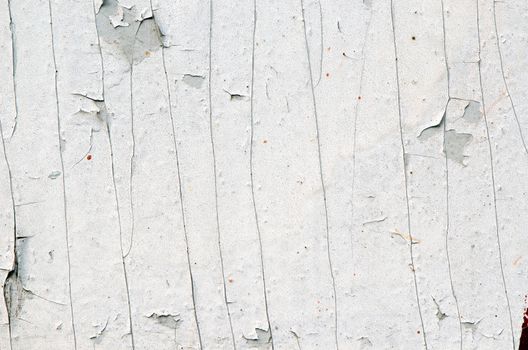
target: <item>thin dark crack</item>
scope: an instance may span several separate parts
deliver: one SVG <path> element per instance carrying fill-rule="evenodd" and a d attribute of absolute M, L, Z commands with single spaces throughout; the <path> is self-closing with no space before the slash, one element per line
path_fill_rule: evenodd
<path fill-rule="evenodd" d="M 119 201 L 115 176 L 114 155 L 113 146 L 108 118 L 105 118 L 106 129 L 110 148 L 111 166 L 112 180 L 116 206 L 116 210 L 118 221 L 120 245 L 121 259 L 123 271 L 125 285 L 128 310 L 129 327 L 132 349 L 135 350 L 135 345 L 133 329 L 132 314 L 130 295 L 130 291 L 128 279 L 127 268 L 124 254 L 122 234 L 122 225 Z M 105 94 L 105 83 L 104 62 L 100 40 L 99 30 L 96 19 L 97 11 L 95 1 L 93 1 L 94 17 L 100 56 L 101 70 L 102 98 L 104 102 Z"/>
<path fill-rule="evenodd" d="M 236 349 L 236 345 L 231 316 L 227 298 L 227 293 L 225 273 L 224 262 L 221 244 L 221 233 L 219 221 L 218 208 L 217 170 L 215 148 L 213 131 L 212 112 L 212 94 L 211 90 L 212 72 L 212 42 L 213 32 L 212 28 L 213 22 L 213 0 L 209 0 L 209 40 L 208 47 L 209 51 L 208 56 L 208 65 L 209 63 L 208 72 L 208 93 L 209 115 L 209 122 L 210 140 L 212 153 L 213 163 L 214 186 L 215 202 L 215 213 L 218 245 L 223 285 L 223 296 L 228 317 L 232 341 L 233 345 L 233 349 Z"/>
<path fill-rule="evenodd" d="M 449 242 L 450 220 L 449 215 L 450 211 L 449 200 L 449 169 L 447 153 L 446 152 L 445 157 L 446 194 L 446 223 L 445 246 L 447 263 L 451 292 L 456 306 L 460 337 L 460 349 L 463 350 L 463 331 L 458 300 L 455 292 L 452 274 L 451 262 L 449 252 Z M 443 127 L 443 149 L 446 150 L 446 137 L 445 137 L 447 125 L 447 110 L 450 99 L 450 74 L 449 67 L 446 44 L 446 28 L 445 23 L 444 0 L 441 0 L 442 22 L 443 45 L 444 57 L 447 81 L 447 102 L 444 110 Z"/>
<path fill-rule="evenodd" d="M 84 160 L 86 156 L 90 153 L 93 147 L 93 133 L 94 131 L 93 126 L 90 131 L 89 142 L 89 148 L 77 162 L 73 164 L 71 168 L 75 167 L 77 165 L 82 161 Z"/>
<path fill-rule="evenodd" d="M 98 9 L 96 7 L 95 0 L 92 1 L 93 6 L 94 22 L 96 30 L 97 39 L 99 55 L 100 55 L 101 69 L 101 79 L 102 97 L 102 101 L 98 101 L 100 102 L 104 102 L 105 88 L 105 81 L 104 66 L 104 62 L 101 44 L 99 32 L 99 27 L 97 21 L 97 13 Z M 94 99 L 87 96 L 84 97 L 86 97 L 94 101 L 96 101 Z"/>
<path fill-rule="evenodd" d="M 494 24 L 495 34 L 496 43 L 499 55 L 500 68 L 503 81 L 512 109 L 516 122 L 523 147 L 526 153 L 528 154 L 528 149 L 524 137 L 520 123 L 513 101 L 510 93 L 508 84 L 505 76 L 504 69 L 502 53 L 500 42 L 498 35 L 497 23 L 496 18 L 496 1 L 494 0 L 492 1 L 493 5 L 492 9 L 493 11 L 493 20 Z"/>
<path fill-rule="evenodd" d="M 11 3 L 12 0 L 8 0 L 9 27 L 10 28 L 12 57 L 12 72 L 13 88 L 13 92 L 15 112 L 15 116 L 13 128 L 11 132 L 10 139 L 14 136 L 17 126 L 19 114 L 18 109 L 17 91 L 16 80 L 16 69 L 17 63 L 15 29 L 14 31 L 15 25 L 13 21 Z"/>
<path fill-rule="evenodd" d="M 502 253 L 500 238 L 498 213 L 497 206 L 496 187 L 493 156 L 488 122 L 484 96 L 481 67 L 481 52 L 482 48 L 481 44 L 479 10 L 479 0 L 476 0 L 476 5 L 477 32 L 479 47 L 478 57 L 479 57 L 478 63 L 479 81 L 483 112 L 484 122 L 485 120 L 486 135 L 490 157 L 490 165 L 493 195 L 493 202 L 495 226 L 498 252 L 501 276 L 506 301 L 508 309 L 513 350 L 515 350 L 515 340 L 511 308 L 507 290 L 506 281 L 504 271 Z"/>
<path fill-rule="evenodd" d="M 369 12 L 369 17 L 367 26 L 363 40 L 363 43 L 361 51 L 362 55 L 362 63 L 361 67 L 359 85 L 358 94 L 354 108 L 354 122 L 353 131 L 352 166 L 352 176 L 351 185 L 352 191 L 351 195 L 352 211 L 352 219 L 354 216 L 354 211 L 353 207 L 354 199 L 355 179 L 356 173 L 356 159 L 357 137 L 357 124 L 359 112 L 359 107 L 361 99 L 362 93 L 364 75 L 366 59 L 365 53 L 368 36 L 370 32 L 370 28 L 372 17 L 372 9 Z M 351 247 L 353 247 L 353 236 L 351 233 Z M 353 249 L 351 249 L 352 254 L 353 256 Z"/>
<path fill-rule="evenodd" d="M 129 330 L 131 335 L 131 339 L 132 349 L 135 349 L 135 345 L 133 329 L 132 314 L 130 294 L 130 290 L 129 286 L 126 262 L 123 246 L 122 233 L 122 226 L 120 208 L 119 201 L 117 193 L 117 187 L 115 179 L 114 157 L 113 146 L 111 137 L 110 126 L 107 120 L 106 122 L 106 126 L 110 148 L 111 164 L 111 168 L 113 185 L 113 189 L 115 197 L 119 229 L 120 243 L 121 258 L 124 277 L 126 291 L 127 297 L 127 301 L 129 321 Z"/>
<path fill-rule="evenodd" d="M 294 337 L 295 338 L 298 349 L 298 350 L 302 350 L 299 337 L 296 332 L 290 330 L 290 331 Z"/>
<path fill-rule="evenodd" d="M 403 132 L 402 114 L 400 90 L 399 68 L 398 61 L 398 53 L 396 41 L 394 7 L 393 0 L 390 0 L 390 6 L 391 24 L 392 28 L 394 53 L 397 94 L 398 114 L 398 118 L 400 135 L 400 139 L 402 151 L 402 160 L 404 177 L 405 187 L 405 193 L 407 217 L 407 224 L 409 233 L 410 241 L 409 245 L 411 265 L 417 304 L 421 325 L 423 338 L 425 349 L 428 349 L 426 334 L 423 319 L 420 302 L 418 286 L 414 262 L 413 251 L 413 238 L 411 230 L 411 220 L 408 187 L 407 171 L 406 166 L 405 155 L 406 153 Z"/>
<path fill-rule="evenodd" d="M 334 333 L 336 345 L 336 349 L 339 349 L 338 324 L 338 310 L 336 286 L 331 255 L 329 231 L 328 211 L 326 189 L 324 179 L 321 150 L 320 134 L 318 120 L 317 104 L 316 99 L 313 80 L 309 47 L 306 27 L 304 5 L 303 0 L 300 0 L 304 33 L 305 43 L 309 72 L 309 80 L 311 91 L 315 123 L 318 155 L 318 161 L 321 185 L 323 194 L 324 209 L 325 215 L 325 226 L 327 250 L 327 257 L 330 271 L 330 275 L 332 282 L 334 305 Z"/>
<path fill-rule="evenodd" d="M 48 0 L 48 4 L 50 20 L 51 44 L 54 73 L 54 88 L 56 105 L 57 128 L 60 160 L 62 173 L 62 185 L 63 209 L 65 232 L 67 260 L 68 266 L 68 284 L 69 302 L 71 318 L 71 322 L 74 344 L 74 348 L 77 349 L 77 343 L 73 305 L 72 298 L 71 275 L 71 261 L 69 245 L 69 232 L 68 228 L 67 203 L 65 177 L 65 171 L 63 155 L 63 150 L 61 136 L 60 109 L 58 90 L 58 75 L 53 28 L 53 18 L 51 0 Z"/>
<path fill-rule="evenodd" d="M 8 173 L 9 178 L 10 198 L 12 207 L 13 217 L 13 260 L 11 268 L 6 277 L 6 281 L 4 281 L 4 295 L 3 295 L 5 304 L 6 302 L 7 315 L 9 326 L 9 340 L 11 349 L 14 349 L 13 345 L 12 332 L 12 327 L 10 309 L 7 304 L 8 297 L 9 291 L 5 289 L 6 283 L 9 279 L 11 274 L 15 273 L 18 279 L 18 274 L 17 243 L 17 231 L 16 208 L 13 190 L 13 185 L 12 174 L 10 164 L 7 156 L 7 152 L 4 139 L 3 128 L 1 121 L 0 122 L 0 136 L 2 144 L 4 154 L 4 158 L 6 165 Z"/>
<path fill-rule="evenodd" d="M 166 66 L 165 51 L 165 46 L 162 44 L 161 49 L 163 66 L 165 78 L 169 110 L 169 114 L 171 121 L 171 126 L 172 136 L 175 153 L 179 191 L 179 195 L 181 212 L 186 250 L 186 254 L 189 271 L 189 275 L 191 286 L 191 295 L 193 307 L 193 312 L 197 329 L 197 331 L 200 349 L 203 349 L 201 332 L 198 319 L 196 308 L 195 287 L 190 256 L 189 249 L 188 233 L 187 233 L 182 186 L 178 149 L 172 109 L 172 100 L 169 79 Z M 155 12 L 152 6 L 152 1 L 150 0 L 150 6 L 153 17 L 155 21 Z"/>
<path fill-rule="evenodd" d="M 250 183 L 253 209 L 257 234 L 259 243 L 259 247 L 260 265 L 262 273 L 263 291 L 265 310 L 271 342 L 272 350 L 274 349 L 274 343 L 271 322 L 269 314 L 268 300 L 266 282 L 266 277 L 264 263 L 262 238 L 256 205 L 255 196 L 255 191 L 253 171 L 254 167 L 253 161 L 254 129 L 254 94 L 255 60 L 256 33 L 257 17 L 257 0 L 253 0 L 253 19 L 252 42 L 251 74 L 250 99 L 250 150 L 249 155 L 250 177 Z"/>
<path fill-rule="evenodd" d="M 67 306 L 65 305 L 67 304 L 63 303 L 49 299 L 35 293 L 29 289 L 25 288 L 22 285 L 21 289 L 22 291 L 35 297 L 41 299 L 50 303 L 62 306 Z"/>
<path fill-rule="evenodd" d="M 133 182 L 135 163 L 136 142 L 135 141 L 134 127 L 133 84 L 134 51 L 134 49 L 137 37 L 137 34 L 143 22 L 140 22 L 137 28 L 135 33 L 131 50 L 132 53 L 131 56 L 129 74 L 130 103 L 130 112 L 131 120 L 130 124 L 131 130 L 132 150 L 132 154 L 130 158 L 130 166 L 129 189 L 130 206 L 131 218 L 131 225 L 130 240 L 128 249 L 123 258 L 127 258 L 131 251 L 133 244 L 133 240 L 135 228 L 134 206 L 133 195 Z"/>

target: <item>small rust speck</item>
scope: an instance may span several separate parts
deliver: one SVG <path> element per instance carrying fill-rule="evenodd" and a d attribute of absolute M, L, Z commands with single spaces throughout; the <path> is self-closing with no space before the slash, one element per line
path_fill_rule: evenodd
<path fill-rule="evenodd" d="M 91 160 L 92 159 L 92 155 L 90 154 L 89 153 L 86 157 L 87 160 Z"/>
<path fill-rule="evenodd" d="M 263 140 L 263 142 L 265 145 L 268 141 L 267 140 Z"/>
<path fill-rule="evenodd" d="M 147 57 L 149 57 L 151 54 L 151 52 L 149 51 L 145 51 L 144 55 Z"/>
<path fill-rule="evenodd" d="M 357 98 L 358 100 L 362 100 L 360 99 L 363 97 L 359 96 Z"/>
<path fill-rule="evenodd" d="M 416 37 L 414 36 L 412 36 L 412 40 L 416 40 Z"/>
<path fill-rule="evenodd" d="M 329 77 L 330 75 L 330 73 L 326 73 L 326 77 Z"/>

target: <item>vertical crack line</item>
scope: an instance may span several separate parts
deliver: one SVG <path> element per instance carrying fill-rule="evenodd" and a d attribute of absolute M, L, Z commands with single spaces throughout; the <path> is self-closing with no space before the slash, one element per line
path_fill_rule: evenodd
<path fill-rule="evenodd" d="M 502 53 L 500 42 L 498 35 L 497 23 L 496 18 L 496 1 L 494 0 L 492 1 L 493 5 L 492 9 L 493 13 L 493 19 L 495 34 L 496 43 L 499 55 L 500 68 L 503 81 L 512 109 L 516 122 L 523 147 L 526 153 L 528 154 L 528 149 L 524 137 L 518 116 L 510 93 L 508 84 L 505 76 L 504 69 Z"/>
<path fill-rule="evenodd" d="M 62 174 L 62 185 L 63 209 L 65 233 L 68 270 L 68 285 L 69 301 L 74 347 L 77 350 L 77 339 L 76 335 L 74 313 L 72 297 L 71 276 L 71 261 L 69 245 L 69 232 L 68 227 L 67 204 L 64 161 L 63 156 L 63 150 L 61 137 L 60 106 L 58 92 L 58 74 L 55 47 L 55 42 L 53 29 L 53 18 L 51 0 L 48 0 L 48 5 L 50 20 L 51 45 L 54 73 L 54 88 L 56 104 L 57 129 L 58 135 L 59 152 Z"/>
<path fill-rule="evenodd" d="M 179 192 L 179 196 L 182 220 L 186 250 L 186 256 L 189 269 L 189 275 L 191 286 L 191 296 L 193 307 L 193 313 L 196 325 L 200 349 L 203 349 L 201 331 L 199 324 L 196 307 L 195 287 L 190 256 L 188 235 L 186 227 L 186 223 L 183 197 L 178 148 L 177 144 L 172 107 L 172 99 L 168 74 L 166 66 L 165 51 L 165 46 L 161 43 L 162 62 L 164 71 L 169 109 L 169 114 L 171 121 L 171 129 L 175 155 Z M 152 0 L 150 0 L 150 6 L 153 18 L 155 21 L 155 12 L 152 5 Z M 176 332 L 175 334 L 175 340 L 176 338 Z"/>
<path fill-rule="evenodd" d="M 117 192 L 117 188 L 115 176 L 114 157 L 113 145 L 111 136 L 110 125 L 108 121 L 108 114 L 105 122 L 110 150 L 112 180 L 116 206 L 116 211 L 118 220 L 120 247 L 121 259 L 124 277 L 128 310 L 129 327 L 132 349 L 135 350 L 135 345 L 133 329 L 131 304 L 130 295 L 130 291 L 126 263 L 124 255 L 122 232 L 122 223 L 119 200 Z M 92 1 L 94 12 L 94 18 L 100 55 L 102 88 L 103 102 L 105 98 L 104 62 L 102 50 L 96 16 L 97 15 L 95 1 Z"/>
<path fill-rule="evenodd" d="M 135 163 L 136 144 L 135 140 L 134 125 L 134 112 L 133 81 L 134 54 L 135 44 L 137 39 L 137 35 L 141 26 L 143 22 L 140 22 L 136 30 L 133 41 L 132 45 L 130 62 L 129 77 L 130 103 L 130 128 L 132 144 L 132 154 L 130 158 L 130 166 L 129 189 L 130 205 L 131 221 L 131 225 L 130 240 L 128 249 L 126 253 L 123 258 L 127 258 L 131 251 L 133 246 L 133 240 L 135 228 L 134 202 L 133 199 L 133 183 Z"/>
<path fill-rule="evenodd" d="M 99 27 L 97 23 L 97 11 L 95 3 L 95 0 L 92 1 L 94 18 L 94 23 L 96 31 L 97 38 L 98 50 L 100 56 L 101 74 L 101 75 L 102 98 L 104 102 L 105 94 L 105 84 L 104 77 L 105 79 L 104 68 L 104 63 L 101 44 L 99 32 Z M 108 126 L 108 121 L 107 124 Z"/>
<path fill-rule="evenodd" d="M 460 350 L 463 350 L 463 331 L 458 300 L 455 292 L 452 274 L 451 259 L 450 261 L 449 249 L 450 215 L 449 196 L 449 168 L 447 154 L 444 153 L 445 158 L 446 196 L 446 222 L 445 245 L 447 263 L 449 278 L 451 292 L 456 306 L 460 337 Z M 447 90 L 447 101 L 444 109 L 443 130 L 443 148 L 445 153 L 446 147 L 446 142 L 447 114 L 447 110 L 450 99 L 450 74 L 446 44 L 446 32 L 445 19 L 444 0 L 440 0 L 442 16 L 442 27 L 443 43 L 444 59 L 446 72 L 447 82 L 446 86 Z"/>
<path fill-rule="evenodd" d="M 390 6 L 391 22 L 393 38 L 393 42 L 395 62 L 395 69 L 397 93 L 398 119 L 402 152 L 403 171 L 404 175 L 406 208 L 407 214 L 407 224 L 409 232 L 410 241 L 409 245 L 411 265 L 417 304 L 422 330 L 425 349 L 428 349 L 426 334 L 423 319 L 420 302 L 418 286 L 414 261 L 413 252 L 413 239 L 411 229 L 411 219 L 409 199 L 408 188 L 408 184 L 406 164 L 405 156 L 406 154 L 403 132 L 402 114 L 400 90 L 399 68 L 398 59 L 398 53 L 396 41 L 394 7 L 393 0 L 390 0 Z"/>
<path fill-rule="evenodd" d="M 477 32 L 479 47 L 479 56 L 478 63 L 479 81 L 482 104 L 483 114 L 485 124 L 487 141 L 490 155 L 490 165 L 492 185 L 493 195 L 493 200 L 494 216 L 496 236 L 500 268 L 501 276 L 506 302 L 507 303 L 510 326 L 512 341 L 512 348 L 515 350 L 515 340 L 511 309 L 504 272 L 502 252 L 499 229 L 499 223 L 497 206 L 496 189 L 493 155 L 492 149 L 485 102 L 483 87 L 481 67 L 481 52 L 482 48 L 481 44 L 479 10 L 479 0 L 476 0 L 476 6 Z"/>
<path fill-rule="evenodd" d="M 357 127 L 357 123 L 360 109 L 359 108 L 362 91 L 364 76 L 366 56 L 365 55 L 366 45 L 370 31 L 370 27 L 372 18 L 372 10 L 370 10 L 368 22 L 364 37 L 361 51 L 362 57 L 362 62 L 360 74 L 359 83 L 358 95 L 356 98 L 356 103 L 354 107 L 354 114 L 353 121 L 354 119 L 353 134 L 352 159 L 352 178 L 351 183 L 352 191 L 351 195 L 352 209 L 352 222 L 354 218 L 354 194 L 355 188 L 356 166 Z M 353 258 L 353 235 L 351 232 L 351 258 Z"/>
<path fill-rule="evenodd" d="M 13 260 L 12 264 L 11 269 L 6 277 L 6 281 L 11 273 L 16 273 L 18 276 L 17 260 L 17 230 L 16 209 L 14 197 L 13 186 L 12 174 L 10 164 L 8 160 L 6 148 L 3 131 L 3 126 L 0 120 L 0 136 L 2 144 L 4 154 L 4 158 L 8 172 L 9 179 L 10 197 L 12 207 L 13 217 Z M 4 283 L 4 303 L 6 307 L 9 327 L 8 326 L 10 348 L 13 349 L 12 326 L 11 320 L 10 309 L 7 304 L 7 294 L 10 292 L 5 289 L 5 280 Z"/>
<path fill-rule="evenodd" d="M 215 202 L 215 214 L 218 245 L 222 277 L 223 285 L 223 296 L 228 317 L 232 341 L 234 350 L 236 346 L 230 310 L 227 299 L 227 293 L 225 273 L 224 263 L 221 242 L 221 233 L 219 221 L 218 206 L 217 168 L 216 163 L 215 145 L 213 132 L 212 111 L 212 93 L 211 89 L 212 73 L 212 38 L 213 32 L 212 28 L 213 20 L 213 1 L 209 0 L 209 40 L 208 47 L 209 51 L 208 56 L 208 68 L 209 72 L 208 77 L 208 92 L 209 114 L 209 122 L 210 140 L 212 153 L 213 163 L 214 186 Z"/>
<path fill-rule="evenodd" d="M 322 9 L 321 0 L 318 0 L 320 23 L 320 53 L 319 76 L 317 82 L 315 85 L 316 88 L 318 86 L 322 78 L 323 57 L 324 47 L 324 42 L 323 21 L 323 13 Z"/>
<path fill-rule="evenodd" d="M 250 149 L 249 156 L 250 178 L 250 183 L 253 209 L 257 234 L 259 243 L 259 250 L 260 264 L 262 275 L 263 291 L 265 310 L 271 342 L 272 350 L 274 350 L 274 343 L 271 322 L 269 314 L 268 300 L 266 282 L 266 276 L 264 262 L 262 238 L 256 205 L 255 196 L 253 171 L 254 167 L 253 163 L 254 141 L 254 87 L 255 65 L 255 51 L 256 37 L 257 15 L 257 0 L 253 0 L 253 17 L 252 40 L 251 72 L 250 99 Z"/>
<path fill-rule="evenodd" d="M 107 119 L 106 126 L 110 148 L 111 162 L 111 167 L 113 186 L 114 194 L 115 198 L 119 229 L 120 246 L 122 266 L 124 275 L 124 280 L 126 289 L 129 321 L 129 329 L 131 336 L 131 341 L 132 349 L 135 349 L 135 345 L 133 329 L 131 304 L 129 284 L 127 270 L 126 260 L 124 254 L 122 235 L 122 226 L 121 217 L 117 192 L 117 188 L 115 178 L 114 157 L 112 140 L 111 137 L 110 126 Z"/>
<path fill-rule="evenodd" d="M 328 211 L 326 189 L 324 179 L 322 161 L 320 136 L 318 120 L 318 116 L 316 98 L 315 94 L 311 63 L 307 34 L 304 5 L 303 0 L 300 1 L 302 16 L 302 20 L 304 31 L 305 44 L 308 64 L 309 72 L 309 77 L 313 107 L 316 131 L 318 158 L 319 172 L 323 196 L 325 220 L 326 241 L 327 247 L 327 256 L 332 284 L 334 304 L 334 334 L 336 345 L 336 349 L 339 349 L 338 324 L 338 310 L 336 286 L 331 255 L 329 228 Z"/>
<path fill-rule="evenodd" d="M 11 132 L 10 139 L 14 136 L 17 126 L 19 114 L 18 109 L 17 91 L 16 78 L 16 67 L 17 63 L 16 50 L 15 26 L 13 21 L 11 3 L 12 0 L 7 0 L 9 19 L 9 24 L 11 39 L 12 69 L 13 91 L 14 103 L 15 111 L 15 115 L 13 128 Z"/>

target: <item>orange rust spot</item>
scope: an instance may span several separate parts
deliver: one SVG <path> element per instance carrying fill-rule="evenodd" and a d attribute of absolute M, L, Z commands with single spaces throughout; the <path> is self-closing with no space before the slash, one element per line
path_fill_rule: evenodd
<path fill-rule="evenodd" d="M 151 52 L 149 51 L 145 51 L 144 55 L 147 57 L 149 57 L 151 54 Z"/>
<path fill-rule="evenodd" d="M 263 140 L 263 142 L 265 145 L 268 141 L 267 140 Z"/>
<path fill-rule="evenodd" d="M 228 280 L 229 283 L 233 283 L 234 281 L 235 280 L 231 277 L 229 277 Z"/>
<path fill-rule="evenodd" d="M 92 159 L 92 155 L 90 154 L 89 153 L 86 157 L 87 160 L 91 160 Z"/>

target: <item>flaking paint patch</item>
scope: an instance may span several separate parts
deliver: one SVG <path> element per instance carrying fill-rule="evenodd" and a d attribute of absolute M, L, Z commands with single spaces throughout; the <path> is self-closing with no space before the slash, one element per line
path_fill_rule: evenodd
<path fill-rule="evenodd" d="M 477 123 L 481 121 L 482 115 L 480 108 L 480 103 L 476 101 L 469 101 L 468 105 L 465 107 L 463 116 L 461 117 L 465 120 L 472 123 Z"/>
<path fill-rule="evenodd" d="M 140 62 L 146 58 L 150 57 L 152 53 L 160 49 L 162 45 L 161 34 L 159 29 L 154 19 L 150 18 L 142 21 L 136 35 L 134 46 L 134 65 Z"/>
<path fill-rule="evenodd" d="M 172 329 L 176 329 L 181 321 L 179 314 L 173 314 L 166 312 L 162 312 L 158 313 L 154 312 L 146 317 L 155 320 L 160 324 L 164 326 L 168 327 Z"/>
<path fill-rule="evenodd" d="M 471 134 L 465 133 L 457 133 L 454 129 L 450 129 L 445 132 L 445 147 L 444 151 L 447 158 L 455 161 L 465 166 L 464 160 L 468 157 L 464 153 L 466 146 L 472 141 L 473 137 Z"/>
<path fill-rule="evenodd" d="M 205 80 L 204 76 L 189 74 L 184 74 L 182 80 L 185 83 L 190 86 L 194 88 L 199 89 L 202 87 Z"/>
<path fill-rule="evenodd" d="M 445 114 L 443 115 L 439 121 L 432 125 L 426 127 L 419 133 L 418 138 L 419 139 L 423 141 L 428 139 L 434 135 L 442 130 L 443 122 L 444 124 Z"/>
<path fill-rule="evenodd" d="M 271 341 L 271 334 L 270 330 L 264 330 L 259 328 L 255 328 L 256 335 L 257 336 L 253 338 L 249 338 L 245 336 L 244 335 L 244 339 L 246 339 L 247 343 L 257 348 L 267 348 L 267 343 L 268 345 Z"/>
<path fill-rule="evenodd" d="M 144 9 L 140 10 L 135 7 L 128 9 L 119 5 L 116 0 L 105 0 L 96 17 L 96 22 L 100 38 L 107 44 L 114 47 L 116 52 L 126 57 L 127 61 L 138 63 L 150 55 L 145 52 L 157 51 L 161 45 L 161 32 L 150 11 Z M 122 21 L 128 23 L 128 26 L 113 26 L 111 18 L 118 12 L 123 14 Z"/>

